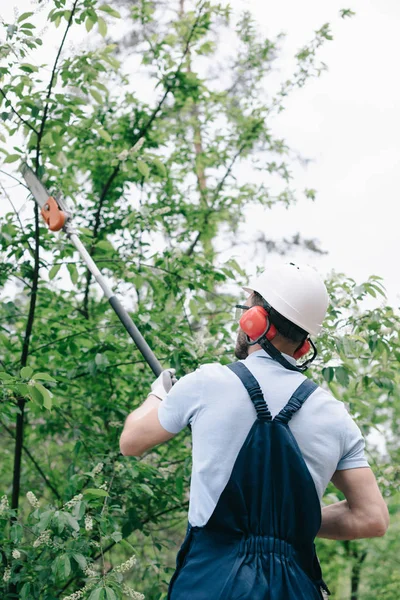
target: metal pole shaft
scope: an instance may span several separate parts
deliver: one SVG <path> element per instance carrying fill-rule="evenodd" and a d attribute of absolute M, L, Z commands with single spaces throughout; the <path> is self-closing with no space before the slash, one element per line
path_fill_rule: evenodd
<path fill-rule="evenodd" d="M 163 369 L 161 365 L 127 312 L 113 292 L 85 247 L 75 233 L 68 233 L 69 238 L 76 248 L 90 271 L 102 289 L 105 296 L 109 301 L 112 307 L 132 339 L 156 376 L 160 374 Z"/>

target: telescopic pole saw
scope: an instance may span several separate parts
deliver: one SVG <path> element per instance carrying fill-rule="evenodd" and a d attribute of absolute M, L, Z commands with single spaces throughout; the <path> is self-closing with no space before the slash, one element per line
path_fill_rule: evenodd
<path fill-rule="evenodd" d="M 92 258 L 82 243 L 73 224 L 72 214 L 61 196 L 52 197 L 32 170 L 24 163 L 20 169 L 30 191 L 40 208 L 43 218 L 51 231 L 63 230 L 77 250 L 88 268 L 97 281 L 106 297 L 123 325 L 156 376 L 163 370 L 161 365 L 143 337 L 129 315 L 111 289 Z"/>

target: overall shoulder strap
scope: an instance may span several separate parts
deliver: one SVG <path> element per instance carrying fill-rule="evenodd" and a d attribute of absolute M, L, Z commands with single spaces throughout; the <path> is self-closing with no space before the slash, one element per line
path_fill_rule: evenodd
<path fill-rule="evenodd" d="M 295 413 L 301 408 L 304 403 L 309 397 L 318 387 L 318 385 L 309 379 L 305 379 L 305 380 L 295 391 L 292 395 L 285 407 L 275 416 L 274 420 L 282 423 L 287 424 Z"/>
<path fill-rule="evenodd" d="M 258 419 L 265 421 L 272 421 L 272 416 L 267 405 L 260 387 L 256 379 L 245 365 L 241 361 L 227 365 L 229 369 L 234 372 L 241 381 L 243 385 L 246 389 L 256 410 Z"/>

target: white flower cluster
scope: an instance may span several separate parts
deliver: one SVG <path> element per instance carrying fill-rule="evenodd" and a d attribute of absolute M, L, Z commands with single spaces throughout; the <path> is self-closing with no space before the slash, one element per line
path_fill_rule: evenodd
<path fill-rule="evenodd" d="M 100 473 L 103 469 L 104 465 L 104 463 L 100 462 L 94 467 L 92 471 L 92 475 L 96 475 Z"/>
<path fill-rule="evenodd" d="M 10 580 L 11 576 L 11 569 L 10 567 L 6 567 L 3 576 L 3 580 L 4 582 L 8 582 Z"/>
<path fill-rule="evenodd" d="M 33 543 L 33 547 L 36 548 L 42 545 L 48 545 L 48 544 L 50 540 L 50 530 L 44 530 L 39 536 Z"/>
<path fill-rule="evenodd" d="M 1 497 L 0 504 L 0 515 L 2 515 L 5 511 L 9 509 L 9 505 L 8 498 L 5 494 Z"/>
<path fill-rule="evenodd" d="M 105 490 L 106 492 L 107 488 L 108 482 L 104 482 L 103 484 L 99 486 L 99 489 Z"/>
<path fill-rule="evenodd" d="M 72 499 L 64 504 L 65 508 L 71 509 L 72 508 L 79 502 L 83 499 L 83 494 L 79 494 L 75 496 Z"/>
<path fill-rule="evenodd" d="M 78 600 L 84 596 L 84 594 L 85 594 L 93 588 L 95 584 L 93 583 L 89 583 L 82 588 L 82 589 L 75 592 L 70 595 L 63 598 L 63 600 Z"/>
<path fill-rule="evenodd" d="M 136 555 L 133 555 L 125 562 L 118 566 L 114 569 L 116 572 L 123 573 L 128 571 L 129 570 L 136 564 L 137 560 L 135 556 Z"/>
<path fill-rule="evenodd" d="M 39 502 L 38 500 L 32 491 L 28 491 L 26 495 L 28 501 L 31 505 L 31 506 L 36 508 L 39 507 Z"/>
<path fill-rule="evenodd" d="M 88 577 L 96 577 L 97 575 L 96 571 L 88 566 L 84 569 L 85 576 L 86 575 Z"/>
<path fill-rule="evenodd" d="M 123 150 L 118 156 L 118 160 L 123 161 L 124 161 L 128 158 L 129 154 L 129 151 L 127 150 Z"/>
<path fill-rule="evenodd" d="M 171 209 L 169 208 L 171 207 L 165 206 L 167 207 L 162 207 L 151 212 L 153 216 L 158 216 L 169 213 Z"/>
<path fill-rule="evenodd" d="M 13 558 L 17 560 L 18 559 L 21 557 L 21 554 L 19 550 L 15 549 L 12 552 L 12 554 Z"/>
<path fill-rule="evenodd" d="M 117 462 L 114 467 L 116 472 L 118 473 L 122 471 L 123 469 L 124 471 L 124 465 L 121 463 Z"/>
<path fill-rule="evenodd" d="M 138 592 L 134 590 L 125 584 L 123 584 L 122 589 L 125 594 L 130 598 L 134 600 L 144 600 L 145 598 L 144 594 Z"/>
<path fill-rule="evenodd" d="M 87 531 L 91 531 L 93 528 L 93 521 L 91 516 L 87 515 L 85 517 L 85 530 Z"/>

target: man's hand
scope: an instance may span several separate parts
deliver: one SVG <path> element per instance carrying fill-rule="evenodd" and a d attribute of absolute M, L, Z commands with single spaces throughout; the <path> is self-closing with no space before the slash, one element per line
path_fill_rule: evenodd
<path fill-rule="evenodd" d="M 151 386 L 151 390 L 150 394 L 155 396 L 161 400 L 164 400 L 170 390 L 177 380 L 175 376 L 175 369 L 167 369 L 162 371 L 158 378 L 155 380 Z"/>

